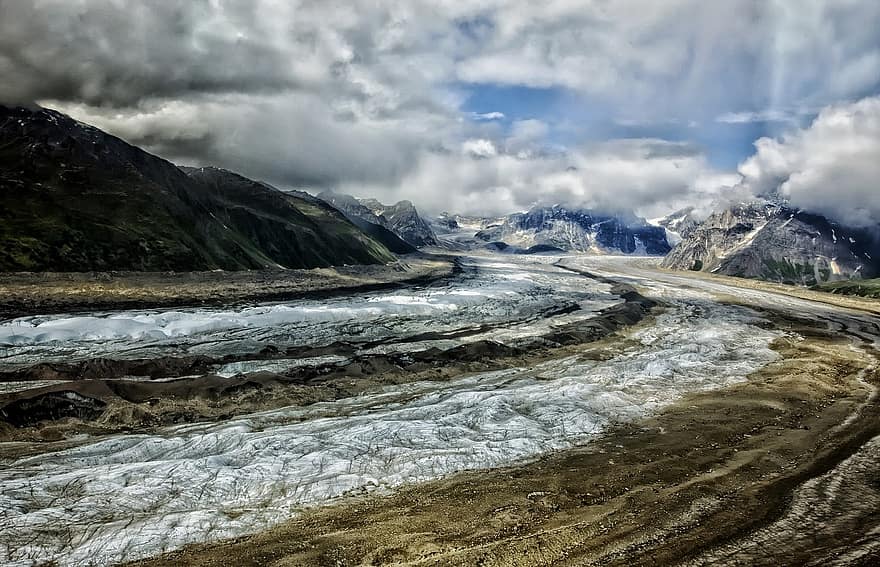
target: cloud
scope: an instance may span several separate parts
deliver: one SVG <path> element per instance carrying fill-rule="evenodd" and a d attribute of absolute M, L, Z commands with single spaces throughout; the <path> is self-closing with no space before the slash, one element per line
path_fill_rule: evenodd
<path fill-rule="evenodd" d="M 497 150 L 494 144 L 491 140 L 483 139 L 469 139 L 462 143 L 462 152 L 468 156 L 479 159 L 491 158 L 497 155 Z"/>
<path fill-rule="evenodd" d="M 557 203 L 608 210 L 636 210 L 643 215 L 658 216 L 687 204 L 710 203 L 740 178 L 736 175 L 717 171 L 708 164 L 706 157 L 688 145 L 653 139 L 625 139 L 586 145 L 555 154 L 535 154 L 525 155 L 499 150 L 507 145 L 503 139 L 497 145 L 487 140 L 471 140 L 461 149 L 467 160 L 455 152 L 425 153 L 403 179 L 393 195 L 413 200 L 428 212 L 463 211 L 492 215 Z M 386 197 L 390 192 L 387 187 L 353 184 L 342 188 L 345 192 Z"/>
<path fill-rule="evenodd" d="M 743 124 L 761 122 L 773 122 L 792 123 L 797 124 L 803 115 L 809 114 L 808 110 L 790 111 L 775 109 L 768 109 L 760 111 L 727 112 L 720 115 L 716 118 L 717 122 L 728 124 Z"/>
<path fill-rule="evenodd" d="M 219 165 L 265 181 L 288 187 L 331 187 L 342 182 L 359 181 L 395 185 L 421 152 L 425 151 L 421 129 L 431 127 L 431 117 L 419 115 L 410 119 L 405 113 L 396 119 L 372 119 L 363 116 L 353 120 L 340 120 L 335 115 L 336 109 L 320 97 L 309 93 L 289 93 L 284 95 L 217 95 L 190 101 L 175 101 L 146 105 L 130 111 L 94 109 L 86 105 L 57 106 L 81 120 L 96 125 L 160 155 L 172 157 L 176 163 L 194 165 Z M 434 118 L 434 126 L 439 132 L 447 121 Z"/>
<path fill-rule="evenodd" d="M 661 139 L 698 139 L 703 125 L 783 118 L 759 109 L 819 108 L 835 101 L 855 100 L 880 89 L 880 35 L 871 23 L 880 21 L 880 3 L 867 0 L 786 2 L 782 1 L 622 0 L 616 2 L 481 0 L 342 0 L 331 3 L 321 0 L 192 0 L 182 3 L 134 3 L 115 0 L 34 0 L 25 2 L 0 1 L 0 101 L 38 101 L 92 123 L 176 162 L 223 166 L 281 186 L 341 188 L 390 200 L 408 198 L 431 208 L 501 210 L 546 200 L 656 207 L 690 196 L 700 201 L 729 180 L 729 173 L 716 171 L 698 146 Z M 524 109 L 514 100 L 478 109 L 467 106 L 469 91 L 480 86 L 548 87 L 567 101 L 549 118 Z M 616 131 L 594 127 L 603 115 Z M 638 141 L 614 140 L 624 135 L 639 136 Z M 623 134 L 621 123 L 639 131 Z"/>
<path fill-rule="evenodd" d="M 826 107 L 807 128 L 793 130 L 779 138 L 761 138 L 755 142 L 756 153 L 739 166 L 743 186 L 759 196 L 777 193 L 790 200 L 792 205 L 828 215 L 842 222 L 858 226 L 876 226 L 880 221 L 880 126 L 880 97 L 869 97 L 854 103 Z"/>
<path fill-rule="evenodd" d="M 506 116 L 501 112 L 490 112 L 486 113 L 472 113 L 472 119 L 480 121 L 486 121 L 503 120 Z"/>

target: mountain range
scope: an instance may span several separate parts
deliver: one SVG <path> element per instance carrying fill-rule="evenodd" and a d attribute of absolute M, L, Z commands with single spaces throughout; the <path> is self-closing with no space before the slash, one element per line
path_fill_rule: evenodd
<path fill-rule="evenodd" d="M 536 247 L 582 252 L 663 255 L 669 252 L 670 247 L 663 228 L 649 225 L 645 220 L 629 212 L 612 214 L 583 209 L 571 209 L 557 205 L 552 207 L 536 207 L 526 212 L 506 216 L 500 223 L 483 229 L 476 233 L 475 238 L 488 243 L 499 242 L 512 246 L 528 249 Z"/>
<path fill-rule="evenodd" d="M 406 200 L 397 202 L 393 205 L 385 205 L 375 199 L 358 199 L 350 195 L 326 191 L 319 194 L 318 198 L 334 206 L 354 222 L 364 222 L 379 226 L 392 232 L 407 245 L 412 248 L 419 248 L 438 244 L 437 238 L 431 227 L 419 214 L 412 202 Z"/>
<path fill-rule="evenodd" d="M 0 271 L 97 271 L 111 270 L 178 271 L 219 269 L 304 268 L 350 263 L 383 263 L 395 258 L 387 247 L 362 231 L 338 211 L 320 200 L 283 192 L 231 172 L 214 168 L 182 169 L 98 129 L 46 108 L 0 107 Z"/>
<path fill-rule="evenodd" d="M 793 208 L 783 201 L 744 203 L 717 211 L 702 220 L 691 206 L 650 222 L 629 212 L 606 212 L 555 205 L 495 218 L 443 214 L 427 222 L 409 200 L 389 205 L 373 200 L 325 191 L 316 197 L 304 192 L 281 190 L 224 169 L 180 167 L 66 115 L 49 109 L 0 106 L 0 271 L 105 271 L 110 270 L 173 271 L 305 268 L 333 265 L 383 263 L 427 245 L 462 250 L 475 247 L 507 252 L 541 252 L 568 251 L 602 254 L 666 255 L 661 265 L 670 269 L 702 271 L 805 285 L 880 276 L 880 227 L 848 227 L 813 212 Z"/>

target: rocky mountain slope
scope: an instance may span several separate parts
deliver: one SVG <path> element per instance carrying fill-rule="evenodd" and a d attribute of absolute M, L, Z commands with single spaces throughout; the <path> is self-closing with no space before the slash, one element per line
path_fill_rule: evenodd
<path fill-rule="evenodd" d="M 400 201 L 393 205 L 385 205 L 374 199 L 367 199 L 360 201 L 366 206 L 378 217 L 387 219 L 388 227 L 405 241 L 416 247 L 429 246 L 437 243 L 436 236 L 427 222 L 422 219 L 414 205 L 408 200 Z"/>
<path fill-rule="evenodd" d="M 52 110 L 0 107 L 0 271 L 103 271 L 107 270 L 172 271 L 257 269 L 267 267 L 305 268 L 350 263 L 380 263 L 394 258 L 387 248 L 358 229 L 334 208 L 289 194 L 221 169 L 184 170 L 102 131 Z"/>
<path fill-rule="evenodd" d="M 500 224 L 486 228 L 476 233 L 476 238 L 485 242 L 502 242 L 510 246 L 527 249 L 537 246 L 544 246 L 573 251 L 597 253 L 663 255 L 670 251 L 664 228 L 648 225 L 646 221 L 630 213 L 604 214 L 589 210 L 574 210 L 559 206 L 535 208 L 525 213 L 509 215 Z"/>
<path fill-rule="evenodd" d="M 333 192 L 323 192 L 317 197 L 334 206 L 352 220 L 358 219 L 387 229 L 395 234 L 408 245 L 417 248 L 425 246 L 435 245 L 438 241 L 430 225 L 421 217 L 413 204 L 409 201 L 401 201 L 393 205 L 385 205 L 375 199 L 358 199 L 349 195 Z"/>
<path fill-rule="evenodd" d="M 416 247 L 403 240 L 388 227 L 387 219 L 376 217 L 369 209 L 364 206 L 355 198 L 349 195 L 329 192 L 324 192 L 312 198 L 332 207 L 339 211 L 354 224 L 364 232 L 384 245 L 388 249 L 397 254 L 408 254 L 416 251 Z"/>
<path fill-rule="evenodd" d="M 651 223 L 663 227 L 666 231 L 668 241 L 673 245 L 686 238 L 699 226 L 700 222 L 694 215 L 694 207 L 685 207 Z"/>
<path fill-rule="evenodd" d="M 823 217 L 777 204 L 742 204 L 712 215 L 688 234 L 664 260 L 663 266 L 674 269 L 709 271 L 729 275 L 804 285 L 854 278 L 873 277 L 880 271 L 880 230 L 858 229 L 844 227 Z"/>

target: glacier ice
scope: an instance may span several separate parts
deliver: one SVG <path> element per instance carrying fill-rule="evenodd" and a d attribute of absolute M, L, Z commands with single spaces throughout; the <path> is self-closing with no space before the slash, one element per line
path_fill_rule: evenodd
<path fill-rule="evenodd" d="M 474 257 L 465 262 L 471 276 L 421 287 L 318 300 L 310 299 L 235 308 L 122 311 L 92 314 L 24 317 L 0 323 L 0 369 L 13 369 L 38 362 L 73 361 L 101 357 L 124 358 L 148 358 L 194 354 L 219 355 L 256 353 L 269 343 L 288 347 L 325 345 L 337 341 L 361 343 L 399 341 L 403 338 L 424 333 L 443 334 L 482 327 L 515 328 L 519 324 L 530 327 L 534 321 L 563 305 L 578 306 L 582 319 L 621 300 L 609 292 L 609 286 L 565 272 L 551 265 L 553 258 L 512 259 L 506 262 Z"/>
<path fill-rule="evenodd" d="M 502 466 L 589 440 L 611 422 L 634 419 L 658 409 L 688 392 L 730 385 L 777 357 L 768 345 L 779 334 L 760 327 L 756 315 L 747 309 L 720 305 L 708 294 L 655 285 L 653 292 L 664 295 L 671 305 L 653 324 L 634 332 L 615 357 L 599 361 L 574 355 L 533 365 L 460 377 L 450 382 L 423 382 L 389 386 L 372 393 L 336 401 L 243 415 L 220 423 L 202 423 L 168 427 L 151 434 L 114 436 L 59 452 L 21 459 L 0 469 L 0 562 L 14 565 L 55 559 L 61 565 L 103 564 L 149 556 L 190 543 L 241 535 L 268 527 L 306 508 L 358 490 L 390 490 L 402 484 L 425 481 L 463 470 Z M 540 279 L 543 268 L 539 266 L 530 277 Z"/>

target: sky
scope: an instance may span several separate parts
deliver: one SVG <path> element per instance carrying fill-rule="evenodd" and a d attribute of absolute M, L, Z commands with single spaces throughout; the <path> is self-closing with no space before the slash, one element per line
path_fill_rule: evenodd
<path fill-rule="evenodd" d="M 781 194 L 793 203 L 853 224 L 874 225 L 880 220 L 880 4 L 875 0 L 429 0 L 188 0 L 184 2 L 128 2 L 121 0 L 0 0 L 0 103 L 37 104 L 60 110 L 181 165 L 217 165 L 284 188 L 339 191 L 389 202 L 407 198 L 427 212 L 502 214 L 548 204 L 634 210 L 645 216 L 658 216 L 689 204 L 707 211 L 731 201 Z"/>

